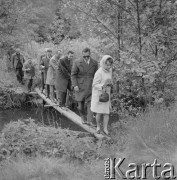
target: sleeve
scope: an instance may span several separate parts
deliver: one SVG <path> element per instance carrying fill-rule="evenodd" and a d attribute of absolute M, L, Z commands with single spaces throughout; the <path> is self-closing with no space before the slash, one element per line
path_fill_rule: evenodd
<path fill-rule="evenodd" d="M 27 69 L 26 64 L 25 62 L 23 65 L 23 66 L 22 70 L 25 71 Z"/>
<path fill-rule="evenodd" d="M 23 56 L 22 55 L 22 59 L 23 65 L 25 62 L 25 60 Z"/>
<path fill-rule="evenodd" d="M 93 81 L 92 87 L 98 89 L 98 90 L 102 90 L 102 86 L 105 84 L 101 82 L 102 80 L 102 76 L 100 72 L 98 70 L 95 74 Z"/>
<path fill-rule="evenodd" d="M 56 70 L 57 68 L 57 62 L 53 57 L 50 61 L 50 64 L 53 68 L 54 69 Z"/>
<path fill-rule="evenodd" d="M 12 57 L 12 67 L 15 68 L 14 65 L 14 56 L 16 55 L 12 55 L 11 59 Z"/>
<path fill-rule="evenodd" d="M 40 58 L 39 66 L 39 70 L 43 70 L 41 68 L 41 66 L 44 66 L 43 57 L 42 55 Z"/>
<path fill-rule="evenodd" d="M 66 59 L 60 59 L 59 64 L 59 68 L 58 68 L 62 74 L 66 79 L 70 79 L 71 76 L 69 70 L 66 65 L 65 60 Z"/>
<path fill-rule="evenodd" d="M 71 78 L 72 86 L 75 86 L 73 87 L 78 86 L 77 77 L 79 69 L 78 70 L 77 64 L 78 63 L 74 62 L 72 67 L 71 74 Z"/>
<path fill-rule="evenodd" d="M 98 62 L 96 60 L 96 63 L 95 74 L 98 69 Z"/>

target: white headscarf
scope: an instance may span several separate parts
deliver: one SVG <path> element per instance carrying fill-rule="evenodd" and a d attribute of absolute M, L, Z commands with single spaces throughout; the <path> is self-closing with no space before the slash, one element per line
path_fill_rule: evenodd
<path fill-rule="evenodd" d="M 111 71 L 112 73 L 112 67 L 109 71 L 105 69 L 106 65 L 107 58 L 108 60 L 109 58 L 114 59 L 109 55 L 104 55 L 101 60 L 100 62 L 100 66 L 104 71 L 109 72 Z"/>

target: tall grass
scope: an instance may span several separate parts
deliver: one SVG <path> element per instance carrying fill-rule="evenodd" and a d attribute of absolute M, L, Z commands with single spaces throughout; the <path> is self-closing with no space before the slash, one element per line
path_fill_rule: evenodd
<path fill-rule="evenodd" d="M 93 179 L 98 180 L 102 180 L 104 176 L 104 166 L 102 162 L 99 162 L 93 165 L 83 165 L 68 163 L 63 160 L 54 159 L 54 158 L 41 157 L 37 157 L 37 158 L 29 160 L 19 159 L 17 161 L 13 161 L 2 165 L 0 168 L 0 180 L 71 180 L 69 179 L 76 180 L 88 180 Z"/>
<path fill-rule="evenodd" d="M 151 109 L 147 112 L 131 120 L 131 122 L 127 123 L 126 127 L 128 130 L 129 137 L 127 141 L 125 151 L 121 154 L 117 153 L 117 155 L 120 155 L 126 158 L 127 163 L 133 162 L 138 164 L 147 163 L 153 163 L 154 159 L 157 159 L 159 163 L 163 164 L 168 163 L 172 163 L 177 171 L 177 155 L 176 157 L 177 149 L 177 108 L 176 106 L 171 109 L 162 109 L 158 110 L 154 108 Z M 153 179 L 151 176 L 149 179 Z"/>
<path fill-rule="evenodd" d="M 15 87 L 19 85 L 19 84 L 17 80 L 15 74 L 14 76 L 14 72 L 8 72 L 8 68 L 7 61 L 8 61 L 6 56 L 4 56 L 0 58 L 0 87 L 7 87 L 5 86 Z"/>

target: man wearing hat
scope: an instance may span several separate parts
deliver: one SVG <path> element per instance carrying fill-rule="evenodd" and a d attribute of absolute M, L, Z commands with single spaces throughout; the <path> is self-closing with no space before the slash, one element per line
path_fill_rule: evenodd
<path fill-rule="evenodd" d="M 23 65 L 25 61 L 24 58 L 20 53 L 20 49 L 16 49 L 16 53 L 13 55 L 12 60 L 12 66 L 16 73 L 17 80 L 21 83 L 23 84 L 23 70 L 22 72 Z"/>
<path fill-rule="evenodd" d="M 26 82 L 26 87 L 27 85 L 28 92 L 30 92 L 32 87 L 33 81 L 33 79 L 35 75 L 35 69 L 34 65 L 32 61 L 32 58 L 30 57 L 28 57 L 28 60 L 24 63 L 23 68 L 24 74 L 24 78 Z"/>
<path fill-rule="evenodd" d="M 52 56 L 52 50 L 48 48 L 46 48 L 45 51 L 46 54 L 43 56 L 41 56 L 40 63 L 40 67 L 42 78 L 42 93 L 44 89 L 44 85 L 45 87 L 45 93 L 48 99 L 49 97 L 49 93 L 50 95 L 49 89 L 49 85 L 46 84 L 47 73 L 49 66 L 49 62 Z"/>

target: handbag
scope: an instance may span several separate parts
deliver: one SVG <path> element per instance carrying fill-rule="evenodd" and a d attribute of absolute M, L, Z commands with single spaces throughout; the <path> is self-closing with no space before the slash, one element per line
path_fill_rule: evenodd
<path fill-rule="evenodd" d="M 99 97 L 99 102 L 108 102 L 109 100 L 109 94 L 107 92 L 103 92 Z"/>

